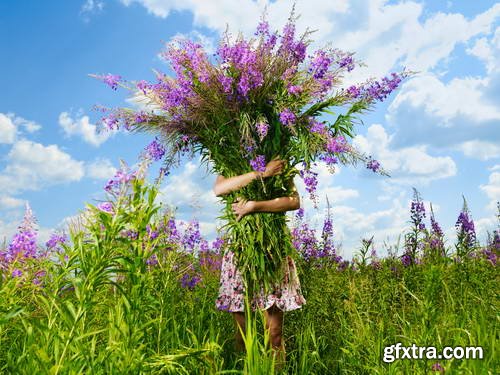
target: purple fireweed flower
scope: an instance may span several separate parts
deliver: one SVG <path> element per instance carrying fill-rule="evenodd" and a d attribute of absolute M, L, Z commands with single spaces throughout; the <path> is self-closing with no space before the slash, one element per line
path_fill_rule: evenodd
<path fill-rule="evenodd" d="M 333 137 L 329 137 L 326 146 L 327 151 L 331 153 L 341 153 L 346 152 L 349 148 L 349 146 L 347 140 L 341 135 L 339 136 Z"/>
<path fill-rule="evenodd" d="M 459 238 L 463 238 L 465 246 L 471 247 L 475 245 L 476 240 L 476 236 L 473 219 L 469 217 L 467 210 L 463 210 L 460 214 L 455 225 L 456 229 L 457 229 Z"/>
<path fill-rule="evenodd" d="M 279 118 L 281 123 L 286 126 L 290 126 L 294 124 L 296 120 L 296 116 L 295 115 L 290 109 L 286 108 L 279 114 Z"/>
<path fill-rule="evenodd" d="M 148 120 L 148 116 L 145 112 L 141 111 L 135 114 L 134 122 L 138 124 L 140 123 L 147 122 Z"/>
<path fill-rule="evenodd" d="M 228 94 L 232 92 L 232 88 L 233 78 L 225 75 L 219 75 L 217 78 L 220 84 L 222 85 L 224 93 L 226 93 Z"/>
<path fill-rule="evenodd" d="M 411 220 L 417 228 L 421 229 L 425 229 L 425 224 L 423 222 L 423 218 L 427 217 L 426 216 L 424 204 L 421 200 L 419 195 L 417 191 L 415 189 L 414 196 L 414 197 L 411 203 Z M 423 223 L 423 228 L 422 226 Z"/>
<path fill-rule="evenodd" d="M 326 135 L 327 131 L 326 126 L 324 123 L 318 121 L 312 117 L 311 116 L 308 120 L 309 130 L 314 133 L 325 135 Z"/>
<path fill-rule="evenodd" d="M 291 95 L 299 95 L 301 92 L 302 94 L 303 89 L 301 86 L 297 85 L 288 85 L 287 88 L 288 93 Z"/>
<path fill-rule="evenodd" d="M 25 213 L 24 215 L 23 222 L 19 225 L 17 234 L 15 233 L 3 257 L 6 262 L 9 263 L 13 261 L 19 257 L 32 258 L 36 257 L 37 246 L 36 242 L 37 238 L 36 220 L 32 211 L 28 203 L 26 203 Z"/>
<path fill-rule="evenodd" d="M 162 159 L 165 153 L 165 149 L 163 145 L 159 142 L 157 138 L 156 138 L 144 149 L 145 155 L 145 157 L 149 159 L 154 161 L 158 161 Z"/>
<path fill-rule="evenodd" d="M 328 56 L 326 52 L 322 50 L 320 50 L 315 53 L 315 55 L 311 61 L 311 65 L 309 68 L 309 72 L 313 74 L 313 78 L 318 80 L 324 78 L 325 74 L 327 73 L 331 63 L 332 59 Z"/>
<path fill-rule="evenodd" d="M 287 82 L 291 80 L 291 79 L 297 72 L 297 68 L 298 67 L 294 66 L 286 69 L 284 73 L 282 74 L 281 78 L 282 80 Z"/>
<path fill-rule="evenodd" d="M 335 171 L 335 166 L 338 162 L 338 160 L 335 156 L 327 154 L 323 155 L 324 154 L 320 155 L 320 160 L 324 161 L 327 165 L 329 172 L 333 174 Z"/>
<path fill-rule="evenodd" d="M 348 72 L 351 72 L 355 67 L 354 61 L 351 55 L 350 55 L 343 57 L 338 63 L 339 67 L 342 68 L 346 67 Z"/>
<path fill-rule="evenodd" d="M 299 172 L 300 177 L 303 179 L 305 185 L 306 191 L 310 194 L 310 198 L 315 202 L 316 198 L 315 194 L 318 182 L 317 177 L 318 173 L 313 171 L 310 169 L 304 169 Z"/>
<path fill-rule="evenodd" d="M 197 244 L 199 244 L 201 240 L 201 234 L 199 228 L 199 222 L 196 220 L 192 220 L 188 225 L 182 237 L 181 242 L 182 246 L 189 252 L 193 252 Z"/>
<path fill-rule="evenodd" d="M 341 272 L 342 271 L 343 271 L 348 268 L 350 263 L 349 262 L 348 260 L 344 260 L 340 262 L 337 267 L 337 270 Z"/>
<path fill-rule="evenodd" d="M 367 163 L 366 165 L 367 169 L 369 169 L 373 171 L 373 172 L 377 172 L 378 171 L 380 167 L 380 163 L 377 160 L 370 158 Z"/>
<path fill-rule="evenodd" d="M 261 35 L 262 35 L 264 36 L 269 35 L 269 24 L 268 22 L 263 20 L 264 21 L 259 22 L 255 34 L 256 36 Z"/>
<path fill-rule="evenodd" d="M 46 243 L 46 247 L 51 250 L 55 249 L 59 249 L 59 245 L 65 244 L 67 240 L 67 236 L 64 234 L 52 233 L 50 238 Z"/>
<path fill-rule="evenodd" d="M 108 75 L 102 76 L 98 76 L 98 78 L 108 85 L 114 90 L 116 90 L 119 82 L 121 81 L 122 77 L 119 75 L 114 75 L 110 73 L 106 74 Z"/>
<path fill-rule="evenodd" d="M 298 227 L 294 228 L 291 232 L 292 238 L 292 243 L 294 247 L 302 256 L 306 261 L 310 260 L 312 258 L 316 258 L 317 254 L 317 239 L 315 234 L 315 230 L 310 228 L 307 223 L 301 223 Z"/>
<path fill-rule="evenodd" d="M 406 267 L 410 266 L 413 262 L 412 257 L 409 253 L 406 253 L 402 255 L 401 259 L 402 265 Z"/>
<path fill-rule="evenodd" d="M 198 276 L 191 276 L 187 274 L 184 274 L 181 280 L 181 285 L 183 288 L 187 288 L 191 290 L 201 281 L 201 278 Z"/>
<path fill-rule="evenodd" d="M 142 91 L 145 96 L 146 94 L 146 90 L 151 88 L 150 84 L 147 81 L 143 80 L 142 80 L 136 83 L 136 85 L 137 89 Z"/>
<path fill-rule="evenodd" d="M 349 96 L 354 99 L 358 98 L 360 96 L 361 92 L 360 88 L 353 85 L 354 86 L 351 86 L 346 90 Z"/>
<path fill-rule="evenodd" d="M 259 136 L 260 140 L 261 140 L 267 135 L 269 128 L 269 124 L 263 121 L 260 121 L 256 123 L 256 130 Z"/>
<path fill-rule="evenodd" d="M 97 207 L 99 210 L 107 213 L 111 213 L 111 215 L 114 211 L 113 210 L 113 206 L 111 202 L 102 202 L 98 204 Z"/>
<path fill-rule="evenodd" d="M 147 264 L 152 266 L 158 264 L 158 260 L 156 254 L 152 254 L 146 261 L 146 265 Z"/>
<path fill-rule="evenodd" d="M 14 269 L 12 273 L 12 277 L 18 277 L 22 276 L 23 272 L 19 269 Z"/>
<path fill-rule="evenodd" d="M 113 113 L 111 113 L 107 116 L 102 117 L 101 122 L 105 125 L 107 129 L 111 130 L 118 129 L 119 127 L 119 120 L 115 114 Z"/>
<path fill-rule="evenodd" d="M 444 372 L 444 369 L 442 365 L 438 362 L 437 362 L 432 365 L 431 370 L 434 371 Z"/>
<path fill-rule="evenodd" d="M 254 159 L 250 160 L 250 164 L 253 170 L 260 172 L 264 172 L 266 169 L 266 163 L 265 156 L 263 155 L 257 155 Z"/>
<path fill-rule="evenodd" d="M 219 237 L 212 242 L 211 247 L 212 251 L 216 253 L 218 253 L 221 249 L 224 244 L 225 244 L 225 240 L 223 238 Z"/>

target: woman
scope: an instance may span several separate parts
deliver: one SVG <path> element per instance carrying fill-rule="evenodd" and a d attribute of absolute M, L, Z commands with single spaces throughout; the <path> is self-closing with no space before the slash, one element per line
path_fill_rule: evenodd
<path fill-rule="evenodd" d="M 289 257 L 282 263 L 285 268 L 284 279 L 276 285 L 272 293 L 266 296 L 261 295 L 254 297 L 253 308 L 257 304 L 259 308 L 264 309 L 265 324 L 270 336 L 271 345 L 279 357 L 278 361 L 283 363 L 285 359 L 285 349 L 282 335 L 283 327 L 283 312 L 298 309 L 306 302 L 300 291 L 300 284 L 298 279 L 293 258 Z M 219 294 L 216 303 L 218 309 L 232 312 L 236 323 L 236 346 L 238 350 L 244 350 L 244 342 L 239 327 L 244 333 L 245 327 L 244 302 L 244 289 L 241 273 L 236 269 L 232 252 L 228 251 L 223 258 Z M 256 212 L 283 212 L 300 208 L 300 199 L 295 187 L 293 186 L 294 193 L 290 196 L 282 197 L 264 201 L 246 201 L 240 200 L 232 205 L 237 220 L 248 214 Z M 268 162 L 264 172 L 252 172 L 229 178 L 218 175 L 214 187 L 214 193 L 219 196 L 235 191 L 247 185 L 256 178 L 267 178 L 281 173 L 285 162 L 277 159 Z"/>

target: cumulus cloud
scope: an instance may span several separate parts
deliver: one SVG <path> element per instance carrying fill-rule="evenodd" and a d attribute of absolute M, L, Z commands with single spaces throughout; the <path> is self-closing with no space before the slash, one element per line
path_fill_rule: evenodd
<path fill-rule="evenodd" d="M 85 168 L 86 172 L 86 176 L 95 179 L 109 179 L 113 177 L 117 170 L 113 165 L 108 159 L 99 159 L 92 162 L 86 164 Z"/>
<path fill-rule="evenodd" d="M 391 181 L 396 182 L 400 182 L 405 184 L 420 183 L 425 184 L 433 180 L 450 177 L 455 175 L 457 170 L 456 164 L 452 158 L 448 156 L 433 156 L 427 153 L 427 146 L 423 145 L 402 148 L 398 149 L 392 148 L 391 142 L 394 135 L 389 136 L 383 126 L 379 124 L 374 124 L 368 128 L 366 136 L 358 135 L 353 139 L 353 144 L 363 152 L 371 155 L 376 159 L 380 161 L 384 169 L 388 171 L 391 176 Z"/>
<path fill-rule="evenodd" d="M 491 211 L 496 212 L 497 202 L 500 202 L 500 171 L 495 168 L 489 176 L 488 183 L 479 185 L 480 190 L 485 193 L 490 200 L 490 202 L 487 207 Z"/>
<path fill-rule="evenodd" d="M 20 207 L 24 205 L 25 201 L 24 200 L 8 196 L 0 196 L 0 207 L 6 209 L 11 209 Z"/>
<path fill-rule="evenodd" d="M 59 116 L 59 124 L 62 129 L 67 136 L 80 136 L 86 142 L 94 146 L 98 147 L 110 137 L 114 133 L 110 131 L 103 132 L 99 132 L 96 125 L 91 123 L 88 116 L 84 115 L 77 119 L 73 119 L 68 112 L 62 112 Z"/>
<path fill-rule="evenodd" d="M 384 75 L 399 62 L 415 70 L 424 71 L 434 68 L 437 64 L 447 58 L 458 44 L 468 42 L 470 39 L 490 32 L 492 25 L 500 15 L 500 4 L 495 5 L 469 20 L 460 13 L 433 13 L 424 16 L 424 5 L 414 1 L 391 3 L 386 0 L 366 0 L 356 1 L 340 0 L 332 1 L 311 0 L 296 2 L 296 13 L 300 15 L 297 25 L 299 31 L 303 31 L 308 27 L 313 27 L 316 31 L 313 38 L 318 41 L 318 46 L 328 41 L 333 41 L 336 47 L 355 50 L 360 57 L 371 65 L 366 69 L 362 69 L 357 73 L 358 77 L 373 75 Z M 256 26 L 256 21 L 267 6 L 268 19 L 272 25 L 280 26 L 285 23 L 292 7 L 293 1 L 258 1 L 246 0 L 237 2 L 224 0 L 205 2 L 193 0 L 120 0 L 127 6 L 133 3 L 141 4 L 153 15 L 164 18 L 168 17 L 172 11 L 186 11 L 192 13 L 195 26 L 202 27 L 221 32 L 228 26 L 233 33 L 239 30 L 248 35 L 252 33 Z"/>
<path fill-rule="evenodd" d="M 0 143 L 11 144 L 15 142 L 21 132 L 25 131 L 31 133 L 35 132 L 41 128 L 41 126 L 33 121 L 30 121 L 18 116 L 13 113 L 0 113 Z"/>
<path fill-rule="evenodd" d="M 36 190 L 43 186 L 66 182 L 77 181 L 83 177 L 84 173 L 83 162 L 74 160 L 70 155 L 63 151 L 56 145 L 45 146 L 39 143 L 27 140 L 20 140 L 13 145 L 7 156 L 8 163 L 4 170 L 0 173 L 0 189 L 7 193 L 13 193 L 24 190 Z"/>
<path fill-rule="evenodd" d="M 16 137 L 17 131 L 17 129 L 11 119 L 4 114 L 0 113 L 0 143 L 4 143 L 9 144 L 13 143 Z"/>

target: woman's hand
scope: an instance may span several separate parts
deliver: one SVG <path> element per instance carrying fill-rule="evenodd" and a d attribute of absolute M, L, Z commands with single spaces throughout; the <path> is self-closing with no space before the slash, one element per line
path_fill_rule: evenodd
<path fill-rule="evenodd" d="M 232 208 L 236 216 L 236 221 L 238 221 L 244 216 L 248 214 L 253 212 L 255 207 L 255 201 L 247 201 L 240 198 L 239 199 L 238 197 L 236 202 L 232 204 Z"/>
<path fill-rule="evenodd" d="M 284 166 L 286 162 L 285 160 L 278 159 L 274 159 L 272 160 L 266 164 L 266 168 L 264 172 L 260 175 L 264 178 L 273 176 L 279 174 L 283 171 Z"/>

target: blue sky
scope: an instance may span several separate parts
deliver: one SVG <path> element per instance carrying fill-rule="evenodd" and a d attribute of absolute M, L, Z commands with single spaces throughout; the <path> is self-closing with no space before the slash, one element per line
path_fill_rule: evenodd
<path fill-rule="evenodd" d="M 384 178 L 362 168 L 341 168 L 332 176 L 321 166 L 319 198 L 329 197 L 338 242 L 347 258 L 359 247 L 360 239 L 375 235 L 377 249 L 383 254 L 383 242 L 394 243 L 398 235 L 408 224 L 412 187 L 416 187 L 426 203 L 432 202 L 438 220 L 453 242 L 454 225 L 465 194 L 481 240 L 496 227 L 496 201 L 500 200 L 500 65 L 500 3 L 493 1 L 429 1 L 337 0 L 333 1 L 297 0 L 298 28 L 313 27 L 317 47 L 330 41 L 336 47 L 355 52 L 368 66 L 355 71 L 350 81 L 361 81 L 370 76 L 379 77 L 404 66 L 420 72 L 364 119 L 364 125 L 357 127 L 356 145 L 382 162 L 392 177 Z M 169 70 L 158 58 L 164 42 L 179 34 L 198 40 L 212 50 L 225 26 L 251 34 L 265 5 L 268 9 L 268 18 L 276 28 L 282 28 L 291 7 L 292 1 L 252 1 L 96 0 L 0 2 L 0 88 L 0 240 L 10 238 L 22 218 L 25 202 L 29 202 L 38 218 L 41 239 L 46 239 L 52 230 L 61 226 L 65 219 L 78 213 L 86 203 L 103 197 L 102 188 L 122 159 L 132 165 L 149 139 L 142 135 L 96 133 L 97 114 L 92 105 L 129 106 L 127 91 L 113 91 L 87 74 L 117 73 L 129 80 L 153 79 L 152 69 Z M 211 192 L 214 176 L 207 175 L 196 160 L 187 161 L 166 180 L 162 188 L 164 202 L 177 206 L 179 220 L 199 219 L 208 238 L 215 237 L 219 204 Z M 325 204 L 314 211 L 301 182 L 297 180 L 308 219 L 315 224 L 323 219 Z"/>

